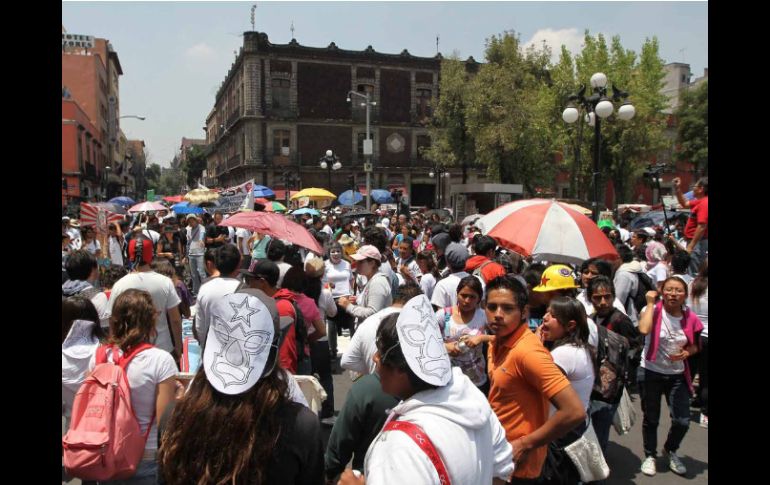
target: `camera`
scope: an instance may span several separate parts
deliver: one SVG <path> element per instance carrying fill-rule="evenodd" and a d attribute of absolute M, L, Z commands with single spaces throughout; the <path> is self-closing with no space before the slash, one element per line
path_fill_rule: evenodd
<path fill-rule="evenodd" d="M 657 164 L 652 164 L 648 165 L 646 169 L 643 173 L 643 176 L 647 178 L 659 178 L 661 174 L 670 171 L 666 163 L 659 163 Z"/>

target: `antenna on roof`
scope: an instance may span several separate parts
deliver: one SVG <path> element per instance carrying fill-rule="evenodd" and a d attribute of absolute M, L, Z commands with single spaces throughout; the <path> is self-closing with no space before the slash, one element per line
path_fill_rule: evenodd
<path fill-rule="evenodd" d="M 291 32 L 291 37 L 292 39 L 296 38 L 294 36 L 295 29 L 294 24 L 292 19 L 290 30 Z"/>
<path fill-rule="evenodd" d="M 682 63 L 686 63 L 684 53 L 686 49 L 687 48 L 683 48 L 679 50 L 680 56 L 682 60 Z"/>
<path fill-rule="evenodd" d="M 256 3 L 255 5 L 254 3 L 251 8 L 251 19 L 252 31 L 255 31 L 255 11 L 257 7 Z"/>
<path fill-rule="evenodd" d="M 439 54 L 439 41 L 440 39 L 439 34 L 437 34 L 436 39 L 437 54 Z"/>

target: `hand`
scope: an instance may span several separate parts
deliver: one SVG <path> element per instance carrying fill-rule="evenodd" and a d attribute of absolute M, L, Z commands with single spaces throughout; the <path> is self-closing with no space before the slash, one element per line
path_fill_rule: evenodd
<path fill-rule="evenodd" d="M 358 477 L 352 469 L 347 469 L 341 474 L 339 482 L 338 480 L 338 485 L 364 485 L 366 482 L 364 477 L 360 475 L 360 471 Z"/>
<path fill-rule="evenodd" d="M 449 343 L 445 343 L 445 347 L 449 356 L 452 357 L 456 357 L 460 355 L 462 353 L 459 348 L 458 343 L 459 342 L 451 342 Z"/>
<path fill-rule="evenodd" d="M 680 190 L 681 186 L 681 181 L 680 177 L 676 177 L 672 180 L 676 190 Z"/>
<path fill-rule="evenodd" d="M 465 344 L 470 348 L 474 348 L 479 345 L 483 343 L 483 339 L 481 335 L 477 335 L 475 336 L 469 337 L 465 339 L 464 340 Z"/>
<path fill-rule="evenodd" d="M 188 260 L 187 257 L 183 257 L 181 261 L 182 264 L 187 264 Z"/>
<path fill-rule="evenodd" d="M 348 297 L 343 296 L 339 298 L 337 302 L 341 308 L 346 309 L 351 303 Z"/>
<path fill-rule="evenodd" d="M 680 353 L 675 354 L 669 356 L 672 361 L 682 361 L 690 357 L 690 352 L 685 349 L 681 349 Z"/>
<path fill-rule="evenodd" d="M 688 245 L 686 249 L 686 252 L 689 254 L 691 254 L 693 250 L 693 247 Z"/>
<path fill-rule="evenodd" d="M 645 295 L 648 306 L 654 304 L 656 299 L 658 295 L 657 291 L 648 291 Z"/>
<path fill-rule="evenodd" d="M 544 337 L 542 333 L 543 327 L 543 325 L 539 325 L 534 332 L 536 337 L 542 342 L 544 341 Z"/>
<path fill-rule="evenodd" d="M 511 443 L 512 447 L 513 455 L 513 461 L 517 468 L 523 466 L 530 455 L 531 448 L 524 440 L 524 436 Z"/>
<path fill-rule="evenodd" d="M 355 295 L 351 295 L 347 297 L 347 298 L 351 304 L 356 304 L 357 300 L 357 296 Z"/>

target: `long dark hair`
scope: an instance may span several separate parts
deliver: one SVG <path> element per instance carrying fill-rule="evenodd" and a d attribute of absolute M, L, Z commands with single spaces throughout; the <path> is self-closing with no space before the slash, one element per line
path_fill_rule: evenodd
<path fill-rule="evenodd" d="M 92 335 L 102 341 L 105 336 L 104 332 L 101 327 L 98 312 L 93 304 L 89 299 L 78 295 L 62 298 L 62 344 L 70 331 L 73 324 L 76 320 L 86 320 L 94 322 L 97 324 L 92 327 Z"/>
<path fill-rule="evenodd" d="M 554 318 L 564 327 L 567 332 L 564 337 L 554 342 L 552 349 L 562 345 L 569 344 L 579 347 L 589 348 L 588 344 L 589 332 L 586 313 L 583 304 L 573 298 L 561 296 L 552 299 L 549 305 L 549 310 Z M 567 325 L 570 320 L 574 320 L 577 323 L 572 331 L 568 329 Z"/>
<path fill-rule="evenodd" d="M 167 484 L 201 485 L 216 484 L 266 483 L 266 475 L 282 431 L 281 423 L 282 411 L 290 405 L 286 378 L 278 375 L 284 370 L 277 369 L 269 375 L 262 377 L 249 391 L 236 395 L 226 395 L 215 390 L 206 378 L 205 372 L 201 366 L 184 398 L 177 403 L 163 435 L 158 454 L 158 461 L 161 472 Z"/>
<path fill-rule="evenodd" d="M 708 287 L 708 258 L 705 258 L 699 270 L 699 274 L 697 276 L 693 281 L 691 285 L 691 295 L 692 301 L 696 303 L 703 294 L 707 291 Z"/>
<path fill-rule="evenodd" d="M 437 281 L 440 279 L 440 274 L 438 270 L 435 258 L 435 254 L 431 251 L 422 251 L 416 255 L 416 261 L 425 261 L 428 269 L 428 272 L 432 274 Z"/>

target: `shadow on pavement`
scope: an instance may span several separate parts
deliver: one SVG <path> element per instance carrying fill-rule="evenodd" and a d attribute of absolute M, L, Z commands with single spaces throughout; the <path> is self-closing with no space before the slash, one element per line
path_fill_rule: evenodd
<path fill-rule="evenodd" d="M 693 479 L 702 474 L 707 470 L 708 464 L 685 455 L 686 456 L 679 455 L 681 460 L 687 469 L 687 473 L 684 477 L 687 479 Z"/>
<path fill-rule="evenodd" d="M 610 474 L 606 482 L 609 485 L 636 485 L 636 473 L 640 473 L 641 459 L 630 450 L 611 441 L 608 444 L 605 458 L 610 468 Z"/>

